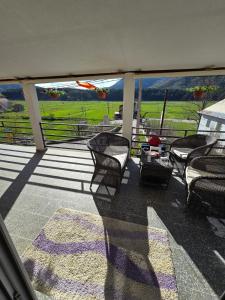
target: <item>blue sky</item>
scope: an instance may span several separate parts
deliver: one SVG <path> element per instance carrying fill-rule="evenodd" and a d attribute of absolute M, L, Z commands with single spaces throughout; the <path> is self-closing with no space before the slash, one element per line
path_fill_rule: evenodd
<path fill-rule="evenodd" d="M 67 82 L 59 82 L 49 83 L 37 84 L 35 85 L 41 87 L 46 88 L 69 88 L 82 89 L 86 89 L 76 85 L 78 84 L 74 81 L 69 81 Z M 99 88 L 103 88 L 103 87 L 107 88 L 113 85 L 121 79 L 119 78 L 115 79 L 111 79 L 101 80 L 102 79 L 96 80 L 81 80 L 81 82 L 88 82 L 95 85 L 95 86 Z"/>

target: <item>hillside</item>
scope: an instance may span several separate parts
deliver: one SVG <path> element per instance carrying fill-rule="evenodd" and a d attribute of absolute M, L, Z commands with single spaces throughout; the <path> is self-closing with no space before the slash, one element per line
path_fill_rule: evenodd
<path fill-rule="evenodd" d="M 169 91 L 168 96 L 169 100 L 193 100 L 193 96 L 191 92 L 187 92 L 187 88 L 200 85 L 217 85 L 220 89 L 212 95 L 212 100 L 220 100 L 225 98 L 225 76 L 206 76 L 202 77 L 192 76 L 193 77 L 168 78 L 164 77 L 160 78 L 146 78 L 142 80 L 143 94 L 142 101 L 157 100 L 163 100 L 165 94 L 165 90 L 168 89 Z M 69 88 L 64 88 L 65 95 L 61 96 L 59 100 L 68 101 L 84 101 L 97 100 L 97 96 L 96 92 L 88 90 L 84 90 Z M 0 85 L 0 91 L 3 95 L 9 99 L 14 100 L 18 100 L 23 99 L 23 93 L 20 85 L 14 84 L 8 85 Z M 109 94 L 106 100 L 115 101 L 122 100 L 123 94 L 123 80 L 120 80 L 114 85 L 109 88 Z M 52 98 L 45 93 L 43 88 L 38 87 L 37 90 L 39 99 L 44 100 L 49 100 Z M 136 94 L 135 97 L 137 97 L 138 91 L 138 80 L 136 80 L 135 83 Z"/>
<path fill-rule="evenodd" d="M 0 92 L 3 91 L 5 91 L 9 89 L 20 89 L 20 85 L 18 84 L 1 84 L 0 87 Z"/>
<path fill-rule="evenodd" d="M 161 85 L 160 84 L 164 83 L 167 78 L 146 78 L 142 80 L 142 85 L 143 89 L 147 89 L 156 86 L 157 84 Z M 115 90 L 123 89 L 123 81 L 122 79 L 119 81 L 110 88 L 112 89 L 117 89 Z M 135 80 L 135 88 L 138 89 L 138 80 Z"/>
<path fill-rule="evenodd" d="M 219 88 L 224 89 L 225 87 L 225 76 L 200 76 L 202 77 L 196 76 L 192 76 L 194 77 L 181 77 L 169 78 L 165 78 L 162 80 L 154 83 L 151 87 L 151 88 L 164 89 L 179 89 L 184 90 L 187 88 L 200 85 L 217 85 Z"/>
<path fill-rule="evenodd" d="M 221 88 L 225 88 L 225 76 L 200 76 L 176 77 L 168 78 L 170 77 L 152 78 L 146 78 L 142 80 L 143 89 L 168 89 L 181 90 L 185 90 L 190 87 L 202 85 L 216 85 Z M 115 85 L 110 88 L 112 89 L 122 89 L 123 87 L 123 80 L 118 81 Z M 138 80 L 136 80 L 135 83 L 135 87 L 137 90 L 138 86 Z"/>

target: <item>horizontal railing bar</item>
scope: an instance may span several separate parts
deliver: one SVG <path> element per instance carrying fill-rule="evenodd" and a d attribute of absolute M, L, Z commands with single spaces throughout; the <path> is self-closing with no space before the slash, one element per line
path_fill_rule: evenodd
<path fill-rule="evenodd" d="M 168 131 L 168 130 L 172 131 L 185 132 L 185 131 L 190 132 L 188 131 L 194 132 L 198 131 L 199 132 L 217 133 L 225 133 L 225 131 L 217 130 L 206 130 L 190 129 L 183 129 L 167 128 L 161 128 L 163 129 L 157 128 L 145 127 L 141 127 L 140 129 L 139 127 L 139 131 L 141 128 L 141 130 L 146 129 L 153 130 L 157 130 Z M 133 129 L 137 129 L 137 127 L 132 127 Z"/>
<path fill-rule="evenodd" d="M 42 116 L 42 122 L 47 121 L 53 122 L 56 121 L 68 121 L 66 120 L 75 121 L 102 121 L 102 118 L 97 118 L 99 119 L 93 118 L 87 118 L 79 116 L 69 117 L 56 117 L 46 116 Z"/>
<path fill-rule="evenodd" d="M 179 136 L 169 136 L 159 135 L 160 138 L 177 139 L 182 137 Z M 217 141 L 221 141 L 221 142 L 225 141 L 225 139 L 217 139 Z M 141 141 L 135 140 L 132 141 L 136 142 L 140 142 Z"/>
<path fill-rule="evenodd" d="M 139 129 L 139 130 L 142 129 L 146 130 L 144 129 L 155 130 L 160 130 L 161 128 L 157 128 L 147 127 L 142 127 L 140 128 Z M 177 129 L 177 131 L 183 131 L 188 130 L 189 132 L 189 129 Z M 161 129 L 164 130 L 171 130 L 171 128 L 163 128 Z M 197 128 L 196 130 L 190 129 L 190 131 L 197 131 Z M 137 127 L 132 127 L 132 129 L 137 129 Z"/>
<path fill-rule="evenodd" d="M 86 139 L 89 137 L 87 136 L 80 136 L 72 135 L 74 136 L 63 135 L 59 135 L 49 134 L 45 134 L 45 136 L 61 137 L 63 138 L 74 139 L 72 138 Z"/>
<path fill-rule="evenodd" d="M 11 123 L 30 123 L 30 121 L 25 121 L 27 120 L 23 121 L 22 120 L 20 121 L 15 121 L 11 119 L 7 120 L 9 119 L 2 119 L 4 120 L 0 120 L 0 122 Z"/>
<path fill-rule="evenodd" d="M 20 138 L 21 137 L 12 137 L 9 139 L 16 140 L 32 140 L 28 137 Z M 0 136 L 1 139 L 6 139 L 8 138 L 4 137 Z"/>
<path fill-rule="evenodd" d="M 183 138 L 181 136 L 167 135 L 161 134 L 157 135 L 160 137 L 171 138 Z M 140 136 L 145 137 L 143 136 L 148 137 L 148 135 L 146 134 L 132 134 L 132 136 Z M 221 138 L 223 139 L 220 138 L 217 138 L 217 141 L 225 141 L 225 139 Z M 136 142 L 139 142 L 135 140 L 133 140 Z"/>
<path fill-rule="evenodd" d="M 23 127 L 19 126 L 9 126 L 11 127 L 7 126 L 1 126 L 0 124 L 0 128 L 4 128 L 15 129 L 28 129 L 32 130 L 32 128 L 30 127 L 25 127 L 21 126 Z"/>
<path fill-rule="evenodd" d="M 61 143 L 65 144 L 69 144 L 73 145 L 74 143 L 74 145 L 79 144 L 77 145 L 82 145 L 86 146 L 86 143 L 84 143 L 77 141 L 72 142 L 68 141 L 64 140 L 66 141 L 52 140 L 45 140 L 46 143 L 51 143 L 49 144 L 54 143 L 63 144 Z"/>
<path fill-rule="evenodd" d="M 157 136 L 162 137 L 169 137 L 174 138 L 172 137 L 179 138 L 182 136 L 167 135 L 160 134 Z M 133 136 L 146 136 L 147 138 L 148 134 L 133 134 Z"/>
<path fill-rule="evenodd" d="M 81 130 L 69 129 L 64 129 L 50 128 L 43 128 L 42 126 L 42 130 L 44 131 L 48 131 L 46 130 L 51 131 L 63 131 L 72 132 L 77 131 L 81 132 Z"/>
<path fill-rule="evenodd" d="M 212 149 L 219 150 L 224 150 L 224 147 L 215 147 Z M 131 147 L 132 150 L 141 150 L 140 147 Z"/>
<path fill-rule="evenodd" d="M 142 141 L 135 140 L 132 140 L 131 143 L 146 143 L 146 141 L 142 140 L 144 141 L 140 140 Z M 169 145 L 173 142 L 165 142 L 167 141 L 163 142 L 163 144 L 168 145 Z M 221 142 L 225 142 L 225 139 L 217 139 L 217 141 Z"/>
<path fill-rule="evenodd" d="M 77 129 L 79 130 L 75 129 L 63 129 L 49 128 L 43 128 L 42 126 L 42 130 L 45 131 L 49 130 L 54 131 L 65 131 L 72 132 L 76 131 L 81 132 L 92 132 L 93 134 L 93 130 L 81 130 Z M 94 131 L 94 133 L 99 133 L 103 131 L 101 131 Z"/>
<path fill-rule="evenodd" d="M 61 147 L 55 146 L 51 144 L 47 144 L 48 147 L 51 148 L 62 149 L 66 150 L 70 150 L 85 151 L 91 151 L 88 149 L 84 149 L 86 148 L 82 149 L 71 147 Z"/>
<path fill-rule="evenodd" d="M 165 135 L 159 135 L 159 137 L 165 138 L 163 137 L 168 138 L 181 138 L 181 136 Z"/>
<path fill-rule="evenodd" d="M 17 145 L 18 147 L 18 144 L 12 144 L 11 142 L 3 141 L 1 139 L 0 143 L 2 144 L 11 145 Z M 30 144 L 28 145 L 24 143 L 23 146 L 32 146 Z M 19 144 L 19 146 L 20 146 L 20 145 Z"/>
<path fill-rule="evenodd" d="M 86 124 L 82 124 L 76 123 L 72 124 L 62 123 L 58 123 L 44 122 L 40 122 L 41 126 L 43 124 L 60 125 L 75 126 L 84 126 L 99 127 L 115 127 L 115 125 L 100 125 Z"/>
<path fill-rule="evenodd" d="M 0 130 L 0 134 L 10 134 L 17 135 L 18 134 L 31 135 L 33 136 L 33 133 L 31 132 L 15 132 L 17 133 L 10 132 L 1 132 Z"/>

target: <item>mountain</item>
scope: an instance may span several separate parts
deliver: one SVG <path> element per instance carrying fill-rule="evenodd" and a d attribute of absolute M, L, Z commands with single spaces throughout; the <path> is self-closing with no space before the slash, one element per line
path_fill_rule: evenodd
<path fill-rule="evenodd" d="M 195 86 L 208 85 L 215 85 L 219 87 L 219 89 L 211 95 L 213 100 L 220 100 L 225 98 L 225 76 L 218 75 L 220 76 L 199 76 L 167 78 L 166 77 L 156 78 L 144 78 L 142 81 L 142 85 L 143 89 L 142 98 L 143 101 L 156 100 L 163 100 L 165 95 L 165 90 L 168 89 L 168 99 L 177 101 L 182 100 L 193 100 L 193 94 L 187 91 L 187 88 Z M 84 101 L 97 100 L 98 98 L 96 92 L 88 90 L 83 90 L 68 88 L 64 87 L 59 89 L 65 91 L 65 95 L 62 96 L 58 99 L 65 101 L 72 101 L 77 100 Z M 9 99 L 16 100 L 24 99 L 23 92 L 21 86 L 17 84 L 11 84 L 9 85 L 0 85 L 0 93 Z M 123 99 L 123 81 L 122 79 L 109 88 L 109 93 L 106 100 L 113 101 L 117 101 Z M 49 100 L 52 98 L 45 93 L 43 88 L 37 87 L 38 98 L 42 100 Z M 135 80 L 135 97 L 138 98 L 138 86 L 139 80 Z"/>
<path fill-rule="evenodd" d="M 142 80 L 142 87 L 143 89 L 147 89 L 152 87 L 158 83 L 158 84 L 163 83 L 166 78 L 161 77 L 159 78 L 146 78 Z M 117 90 L 123 89 L 123 81 L 122 79 L 116 83 L 112 86 L 111 85 L 110 90 L 112 89 Z M 135 88 L 138 89 L 139 84 L 139 80 L 135 80 Z"/>
<path fill-rule="evenodd" d="M 1 84 L 0 87 L 0 92 L 3 91 L 10 89 L 20 89 L 21 87 L 21 85 L 19 84 Z"/>
<path fill-rule="evenodd" d="M 143 89 L 167 89 L 182 90 L 186 90 L 186 89 L 194 86 L 209 85 L 216 85 L 221 88 L 225 88 L 225 76 L 220 75 L 218 76 L 196 76 L 178 77 L 168 78 L 170 77 L 150 78 L 146 78 L 142 79 L 142 85 Z M 121 78 L 121 80 L 111 87 L 110 89 L 123 89 L 123 81 Z M 135 88 L 138 89 L 138 80 L 135 80 Z"/>
<path fill-rule="evenodd" d="M 196 76 L 180 77 L 168 78 L 157 82 L 150 88 L 165 89 L 173 89 L 186 90 L 186 89 L 194 86 L 215 85 L 224 90 L 225 86 L 225 76 L 220 75 L 218 76 Z"/>

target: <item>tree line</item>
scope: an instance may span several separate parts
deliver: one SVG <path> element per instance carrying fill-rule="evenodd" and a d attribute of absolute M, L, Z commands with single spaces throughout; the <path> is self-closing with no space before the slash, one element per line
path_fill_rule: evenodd
<path fill-rule="evenodd" d="M 85 101 L 98 100 L 98 97 L 95 91 L 74 89 L 68 88 L 60 89 L 66 92 L 61 96 L 60 96 L 58 100 L 67 101 Z M 142 101 L 148 101 L 152 100 L 157 101 L 163 101 L 165 94 L 165 89 L 150 88 L 146 89 L 143 89 L 142 94 Z M 193 101 L 194 97 L 192 92 L 186 90 L 176 89 L 168 89 L 168 100 L 174 101 L 178 101 L 187 100 Z M 13 89 L 8 89 L 1 92 L 4 96 L 10 100 L 24 100 L 24 97 L 22 89 L 11 88 Z M 113 101 L 122 101 L 123 97 L 123 89 L 110 89 L 106 100 Z M 39 100 L 52 100 L 51 96 L 44 91 L 46 90 L 37 86 L 37 92 Z M 211 94 L 212 100 L 220 100 L 225 98 L 225 93 L 223 90 L 219 90 Z M 138 91 L 136 88 L 135 93 L 135 97 L 138 98 Z"/>

